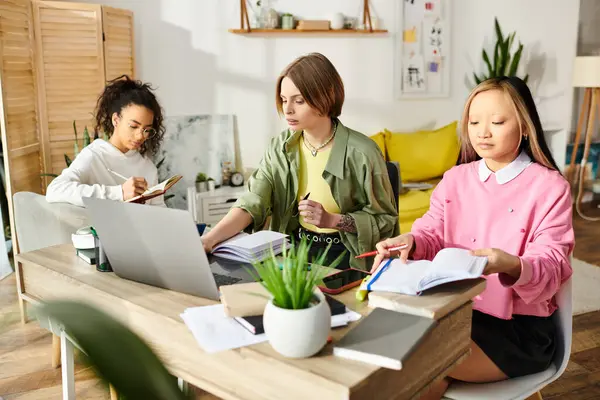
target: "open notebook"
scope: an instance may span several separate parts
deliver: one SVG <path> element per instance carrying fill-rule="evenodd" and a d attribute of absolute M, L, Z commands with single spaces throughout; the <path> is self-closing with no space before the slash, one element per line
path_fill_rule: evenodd
<path fill-rule="evenodd" d="M 182 179 L 182 175 L 176 175 L 160 183 L 149 188 L 142 194 L 138 196 L 132 198 L 126 201 L 134 203 L 143 202 L 164 194 L 168 190 L 176 183 L 181 179 Z"/>
<path fill-rule="evenodd" d="M 214 247 L 212 251 L 213 255 L 246 263 L 259 262 L 271 256 L 271 248 L 276 255 L 281 253 L 284 246 L 288 245 L 287 239 L 288 235 L 277 232 L 267 230 L 263 230 L 252 234 L 240 233 L 232 238 Z"/>
<path fill-rule="evenodd" d="M 368 281 L 361 284 L 361 290 L 391 292 L 413 295 L 417 295 L 426 290 L 445 283 L 477 278 L 481 276 L 487 263 L 487 257 L 471 256 L 468 250 L 455 248 L 445 248 L 438 252 L 432 261 L 427 260 L 409 261 L 405 264 L 398 259 L 390 259 L 383 262 Z"/>

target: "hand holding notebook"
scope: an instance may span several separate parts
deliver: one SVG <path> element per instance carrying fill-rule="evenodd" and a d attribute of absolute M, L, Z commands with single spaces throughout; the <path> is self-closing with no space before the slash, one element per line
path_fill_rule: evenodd
<path fill-rule="evenodd" d="M 164 194 L 168 190 L 176 183 L 181 179 L 182 179 L 182 175 L 176 175 L 160 183 L 149 188 L 143 193 L 126 201 L 126 202 L 139 203 L 144 202 L 151 199 Z"/>
<path fill-rule="evenodd" d="M 469 279 L 474 279 L 481 276 L 487 263 L 487 258 L 470 255 L 469 250 L 454 248 L 447 248 L 440 251 L 432 261 L 427 260 L 409 261 L 405 264 L 398 259 L 389 259 L 383 262 L 368 281 L 362 284 L 360 290 L 391 292 L 413 295 L 418 295 L 425 290 L 445 283 Z"/>

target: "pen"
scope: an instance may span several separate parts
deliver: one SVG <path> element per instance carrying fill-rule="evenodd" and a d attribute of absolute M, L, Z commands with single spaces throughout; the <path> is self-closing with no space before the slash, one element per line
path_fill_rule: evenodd
<path fill-rule="evenodd" d="M 366 288 L 370 292 L 372 283 L 376 281 L 380 276 L 390 265 L 392 261 L 391 257 L 390 259 L 388 259 L 386 263 L 378 269 L 374 275 L 368 280 L 366 287 Z"/>
<path fill-rule="evenodd" d="M 355 256 L 355 258 L 360 259 L 358 258 L 363 258 L 372 256 L 376 256 L 378 253 L 378 251 L 374 250 L 376 251 L 373 251 L 365 253 Z M 402 244 L 402 245 L 394 247 L 388 248 L 387 250 L 391 252 L 401 250 L 407 247 L 407 245 L 406 244 Z"/>
<path fill-rule="evenodd" d="M 126 181 L 129 179 L 122 175 L 108 168 L 107 169 L 108 171 L 118 177 Z"/>
<path fill-rule="evenodd" d="M 307 200 L 310 194 L 310 192 L 306 194 L 302 199 L 302 201 Z"/>

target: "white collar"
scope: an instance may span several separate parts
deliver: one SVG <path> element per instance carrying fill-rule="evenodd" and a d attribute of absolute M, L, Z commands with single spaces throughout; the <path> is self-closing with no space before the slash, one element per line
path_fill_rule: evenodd
<path fill-rule="evenodd" d="M 482 158 L 479 162 L 479 177 L 482 182 L 486 182 L 490 175 L 494 174 L 498 184 L 504 184 L 514 179 L 530 165 L 532 161 L 528 155 L 523 150 L 517 158 L 508 165 L 502 168 L 495 173 L 489 169 Z"/>

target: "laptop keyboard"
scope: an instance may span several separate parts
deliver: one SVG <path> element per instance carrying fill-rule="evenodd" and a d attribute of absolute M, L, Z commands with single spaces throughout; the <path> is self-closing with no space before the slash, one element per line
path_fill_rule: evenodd
<path fill-rule="evenodd" d="M 219 274 L 213 273 L 217 287 L 234 284 L 242 280 L 241 278 L 238 278 L 230 276 Z"/>

